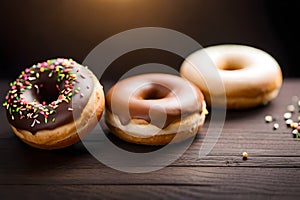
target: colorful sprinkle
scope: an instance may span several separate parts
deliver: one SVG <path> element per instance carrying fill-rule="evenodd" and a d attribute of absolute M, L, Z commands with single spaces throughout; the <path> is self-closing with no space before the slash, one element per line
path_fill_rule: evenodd
<path fill-rule="evenodd" d="M 57 59 L 49 60 L 46 62 L 39 63 L 29 68 L 26 68 L 16 80 L 10 83 L 11 88 L 5 98 L 3 105 L 7 110 L 10 115 L 12 120 L 15 120 L 16 117 L 21 120 L 26 119 L 32 120 L 31 127 L 33 127 L 42 123 L 37 119 L 43 119 L 38 117 L 41 116 L 44 118 L 43 122 L 48 123 L 49 116 L 56 113 L 56 109 L 60 103 L 65 102 L 69 103 L 73 95 L 72 89 L 78 80 L 76 80 L 76 74 L 72 72 L 72 71 L 76 64 L 72 59 L 63 59 L 59 58 Z M 32 102 L 28 102 L 24 97 L 23 93 L 27 90 L 34 88 L 38 95 L 44 86 L 42 83 L 32 83 L 40 78 L 42 73 L 49 73 L 45 76 L 52 78 L 54 74 L 57 79 L 58 84 L 56 84 L 56 88 L 60 94 L 58 99 L 48 104 L 44 101 L 40 103 L 36 98 Z M 50 121 L 55 122 L 55 117 L 52 117 Z M 76 89 L 78 94 L 80 89 Z M 72 107 L 67 110 L 72 111 Z M 62 86 L 61 82 L 66 83 Z M 82 92 L 79 96 L 83 97 Z"/>
<path fill-rule="evenodd" d="M 292 129 L 296 129 L 298 127 L 298 123 L 294 122 L 290 124 L 290 126 Z"/>
<path fill-rule="evenodd" d="M 293 120 L 291 119 L 287 119 L 285 122 L 288 127 L 290 127 L 290 126 L 293 122 Z"/>
<path fill-rule="evenodd" d="M 247 152 L 243 152 L 242 154 L 243 160 L 247 160 L 248 156 L 248 153 Z"/>

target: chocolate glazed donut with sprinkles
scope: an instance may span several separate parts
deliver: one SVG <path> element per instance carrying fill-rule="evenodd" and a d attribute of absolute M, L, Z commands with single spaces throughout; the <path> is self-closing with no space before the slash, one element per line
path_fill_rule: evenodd
<path fill-rule="evenodd" d="M 102 87 L 93 73 L 86 67 L 84 67 L 71 59 L 58 58 L 37 64 L 25 69 L 17 79 L 10 84 L 10 89 L 3 104 L 7 111 L 7 118 L 17 136 L 25 142 L 34 147 L 45 149 L 55 149 L 65 147 L 77 142 L 81 139 L 78 134 L 83 135 L 90 131 L 96 124 L 102 115 L 104 104 L 104 96 Z"/>

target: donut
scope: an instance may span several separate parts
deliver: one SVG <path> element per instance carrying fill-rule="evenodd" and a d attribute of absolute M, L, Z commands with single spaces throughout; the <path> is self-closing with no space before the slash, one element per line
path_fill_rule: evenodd
<path fill-rule="evenodd" d="M 7 118 L 16 136 L 31 146 L 42 149 L 57 149 L 69 146 L 80 141 L 80 137 L 91 131 L 99 120 L 105 107 L 105 96 L 101 85 L 96 77 L 88 68 L 81 65 L 71 59 L 59 58 L 52 59 L 36 64 L 31 67 L 24 70 L 16 80 L 10 83 L 10 89 L 7 94 L 3 106 L 6 108 Z"/>
<path fill-rule="evenodd" d="M 220 106 L 225 105 L 229 109 L 237 110 L 240 109 L 246 109 L 268 104 L 271 101 L 276 98 L 280 90 L 282 83 L 282 73 L 279 65 L 273 57 L 264 51 L 250 46 L 233 44 L 224 44 L 204 48 L 193 53 L 187 57 L 180 67 L 180 75 L 198 86 L 203 93 L 209 107 L 211 104 L 211 98 L 215 98 L 215 106 Z M 205 62 L 201 63 L 200 57 L 203 55 L 203 51 L 211 59 L 212 63 L 216 66 L 219 76 L 215 75 L 207 75 L 201 74 L 201 70 L 208 67 L 208 65 L 205 66 Z M 218 96 L 220 96 L 220 91 L 214 90 L 214 88 L 210 89 L 206 83 L 207 82 L 213 82 L 218 76 L 223 83 L 227 103 L 218 101 Z M 197 58 L 199 62 L 197 67 L 192 64 Z"/>
<path fill-rule="evenodd" d="M 105 122 L 112 133 L 123 140 L 131 143 L 147 145 L 165 145 L 171 142 L 179 142 L 192 137 L 199 131 L 203 124 L 207 113 L 206 106 L 203 95 L 199 89 L 195 86 L 179 76 L 159 73 L 150 73 L 130 77 L 120 81 L 111 87 L 106 95 L 106 101 Z"/>

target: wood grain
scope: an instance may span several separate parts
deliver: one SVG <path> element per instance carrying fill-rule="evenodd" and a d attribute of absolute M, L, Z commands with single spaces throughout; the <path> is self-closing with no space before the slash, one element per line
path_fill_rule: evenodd
<path fill-rule="evenodd" d="M 37 198 L 50 199 L 142 199 L 260 199 L 299 199 L 300 177 L 300 140 L 292 137 L 291 131 L 284 123 L 283 114 L 286 110 L 286 105 L 297 103 L 292 100 L 293 96 L 300 96 L 298 88 L 300 80 L 296 79 L 287 79 L 284 83 L 279 96 L 269 105 L 245 111 L 228 111 L 223 129 L 219 138 L 208 132 L 210 123 L 208 119 L 188 150 L 177 161 L 162 169 L 148 173 L 129 173 L 121 172 L 106 166 L 93 157 L 81 142 L 65 149 L 50 151 L 35 149 L 23 143 L 12 133 L 5 117 L 5 112 L 3 108 L 0 109 L 1 124 L 0 137 L 0 199 L 33 199 Z M 156 151 L 158 147 L 148 147 L 126 143 L 111 135 L 105 130 L 110 140 L 116 145 L 123 149 L 135 152 L 147 152 Z M 272 124 L 266 124 L 263 117 L 267 114 L 273 115 L 281 127 L 277 130 L 272 130 Z M 206 156 L 200 159 L 199 150 L 204 143 L 214 145 L 212 151 Z M 100 144 L 106 142 L 90 136 L 84 143 L 91 144 L 95 142 Z M 241 155 L 244 150 L 249 155 L 247 160 L 243 160 Z M 174 155 L 173 154 L 160 155 L 167 158 Z M 5 92 L 1 91 L 0 97 L 4 97 Z M 296 112 L 293 117 L 297 117 L 300 113 Z M 216 145 L 213 140 L 217 139 Z"/>

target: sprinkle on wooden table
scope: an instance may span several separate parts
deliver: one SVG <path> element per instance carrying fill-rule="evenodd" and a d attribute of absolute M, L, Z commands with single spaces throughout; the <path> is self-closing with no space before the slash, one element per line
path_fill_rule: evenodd
<path fill-rule="evenodd" d="M 288 111 L 292 113 L 295 111 L 295 106 L 293 105 L 288 105 L 287 108 Z"/>
<path fill-rule="evenodd" d="M 269 123 L 273 121 L 273 117 L 270 115 L 266 115 L 265 118 L 266 123 Z"/>
<path fill-rule="evenodd" d="M 243 152 L 242 154 L 243 160 L 247 160 L 248 156 L 248 153 L 247 152 Z"/>
<path fill-rule="evenodd" d="M 291 119 L 287 119 L 285 122 L 288 127 L 290 127 L 290 126 L 293 122 L 293 120 Z"/>
<path fill-rule="evenodd" d="M 284 119 L 286 120 L 291 118 L 292 117 L 292 113 L 291 112 L 288 112 L 284 113 Z"/>
<path fill-rule="evenodd" d="M 300 135 L 298 130 L 296 129 L 295 128 L 292 132 L 294 138 L 299 138 Z"/>
<path fill-rule="evenodd" d="M 296 129 L 298 127 L 298 123 L 296 122 L 294 122 L 290 124 L 290 126 L 292 129 Z"/>
<path fill-rule="evenodd" d="M 277 130 L 279 128 L 279 124 L 278 123 L 274 123 L 273 128 L 275 130 Z"/>

